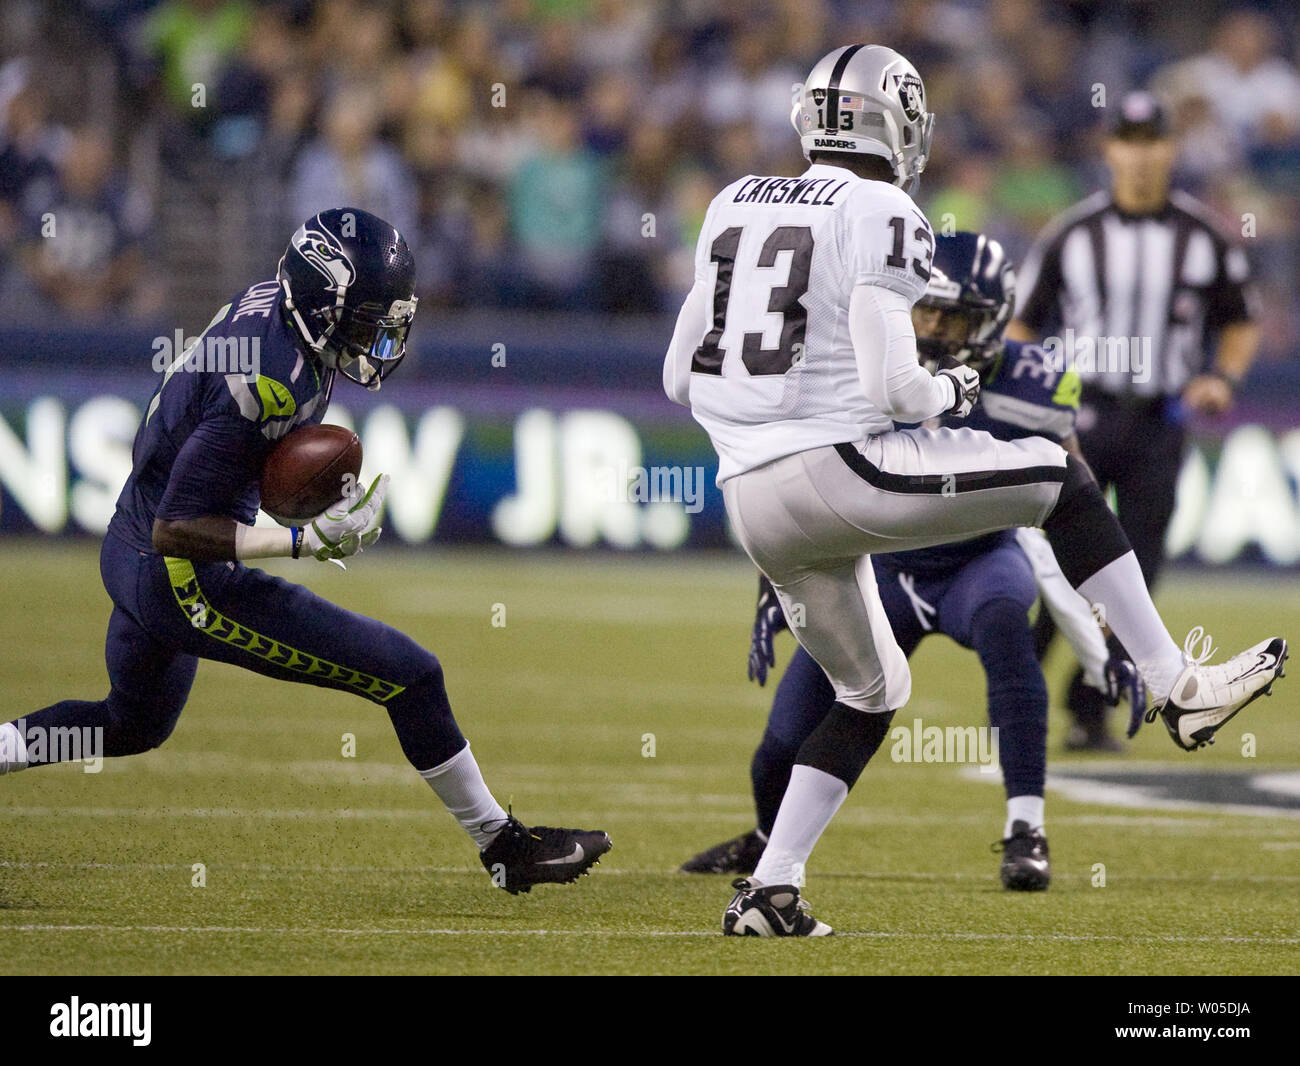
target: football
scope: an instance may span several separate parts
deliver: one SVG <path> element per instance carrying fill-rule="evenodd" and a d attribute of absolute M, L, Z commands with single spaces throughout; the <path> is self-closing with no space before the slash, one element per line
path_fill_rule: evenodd
<path fill-rule="evenodd" d="M 314 518 L 342 497 L 351 485 L 355 485 L 362 466 L 362 445 L 354 431 L 335 425 L 321 424 L 301 427 L 289 434 L 275 446 L 264 464 L 260 482 L 261 508 L 281 525 L 297 525 Z"/>

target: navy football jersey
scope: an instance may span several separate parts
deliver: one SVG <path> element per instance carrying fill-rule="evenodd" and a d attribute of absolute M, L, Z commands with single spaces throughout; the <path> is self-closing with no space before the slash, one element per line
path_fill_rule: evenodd
<path fill-rule="evenodd" d="M 985 431 L 999 439 L 1008 441 L 1030 436 L 1043 436 L 1060 443 L 1074 435 L 1082 382 L 1074 369 L 1054 370 L 1049 355 L 1041 346 L 1007 340 L 1003 352 L 985 378 L 976 407 L 966 419 L 944 418 L 943 425 Z M 1014 531 L 1006 530 L 951 544 L 903 552 L 873 556 L 874 561 L 890 570 L 928 573 L 958 569 L 977 556 L 1001 544 L 1014 541 Z"/>
<path fill-rule="evenodd" d="M 250 286 L 218 311 L 199 339 L 167 366 L 161 383 L 151 398 L 133 445 L 133 468 L 118 499 L 108 531 L 140 551 L 151 551 L 154 519 L 179 520 L 215 515 L 251 525 L 258 510 L 260 470 L 273 444 L 292 429 L 323 419 L 333 374 L 302 354 L 296 334 L 281 312 L 279 283 L 272 279 Z"/>

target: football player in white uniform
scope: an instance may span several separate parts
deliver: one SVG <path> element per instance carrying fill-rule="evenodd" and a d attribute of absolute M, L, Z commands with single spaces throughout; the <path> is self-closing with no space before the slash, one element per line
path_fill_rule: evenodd
<path fill-rule="evenodd" d="M 908 60 L 885 46 L 852 44 L 820 59 L 801 88 L 792 117 L 810 167 L 798 177 L 748 175 L 725 188 L 711 203 L 699 238 L 694 284 L 681 309 L 664 367 L 664 389 L 705 427 L 719 456 L 718 480 L 731 524 L 749 556 L 771 581 L 798 640 L 829 676 L 837 702 L 802 746 L 767 845 L 752 878 L 739 881 L 723 920 L 724 932 L 737 935 L 825 936 L 831 928 L 813 917 L 799 893 L 810 852 L 910 696 L 909 668 L 884 615 L 868 555 L 942 543 L 1015 526 L 1042 527 L 1069 582 L 1100 609 L 1138 667 L 1176 744 L 1195 750 L 1281 674 L 1287 642 L 1273 637 L 1218 666 L 1208 666 L 1209 645 L 1181 652 L 1152 605 L 1131 547 L 1085 466 L 1045 437 L 1003 441 L 973 429 L 896 430 L 894 422 L 917 423 L 944 413 L 966 416 L 979 396 L 979 374 L 960 365 L 929 374 L 918 361 L 910 309 L 927 288 L 934 242 L 931 226 L 909 195 L 926 163 L 934 127 L 921 79 Z"/>

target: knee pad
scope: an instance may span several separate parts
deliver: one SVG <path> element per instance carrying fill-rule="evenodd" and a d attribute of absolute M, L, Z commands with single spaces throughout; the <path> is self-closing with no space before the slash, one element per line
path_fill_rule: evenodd
<path fill-rule="evenodd" d="M 1077 588 L 1082 582 L 1132 549 L 1118 521 L 1107 505 L 1099 487 L 1088 469 L 1072 455 L 1068 455 L 1065 477 L 1056 505 L 1044 521 L 1043 527 L 1063 573 L 1072 586 Z"/>

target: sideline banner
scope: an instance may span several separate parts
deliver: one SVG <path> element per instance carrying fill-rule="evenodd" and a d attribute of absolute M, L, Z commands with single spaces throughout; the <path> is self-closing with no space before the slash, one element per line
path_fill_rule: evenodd
<path fill-rule="evenodd" d="M 655 392 L 606 388 L 456 384 L 439 385 L 418 377 L 406 383 L 396 379 L 377 394 L 339 386 L 326 420 L 356 428 L 363 441 L 366 474 L 388 472 L 393 478 L 385 527 L 402 543 L 479 542 L 521 547 L 547 545 L 664 551 L 732 544 L 715 478 L 717 461 L 703 432 L 686 413 Z M 94 372 L 69 368 L 57 373 L 19 372 L 8 376 L 0 404 L 0 537 L 20 533 L 99 535 L 104 530 L 129 467 L 131 442 L 157 378 L 149 373 Z M 1287 428 L 1246 403 L 1220 433 L 1196 431 L 1182 472 L 1177 510 L 1168 536 L 1172 556 L 1214 565 L 1252 561 L 1279 566 L 1300 565 L 1300 428 Z"/>

